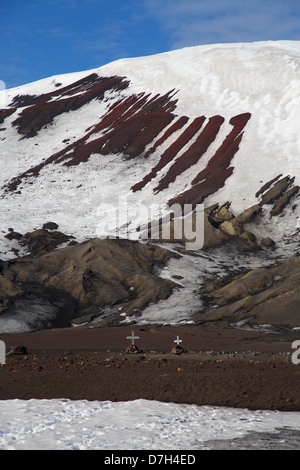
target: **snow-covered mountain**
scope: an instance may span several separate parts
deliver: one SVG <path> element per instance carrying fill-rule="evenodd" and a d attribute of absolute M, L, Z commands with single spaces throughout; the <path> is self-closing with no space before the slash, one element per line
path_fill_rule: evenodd
<path fill-rule="evenodd" d="M 61 231 L 81 241 L 108 234 L 117 227 L 121 236 L 139 240 L 139 226 L 167 214 L 171 204 L 204 204 L 204 209 L 229 203 L 231 214 L 236 216 L 262 202 L 264 194 L 278 182 L 283 181 L 280 196 L 285 196 L 280 212 L 271 214 L 279 195 L 261 207 L 260 223 L 249 221 L 250 231 L 260 240 L 270 236 L 275 242 L 278 250 L 275 254 L 282 258 L 296 256 L 300 226 L 300 206 L 297 202 L 300 179 L 300 42 L 284 41 L 270 42 L 198 46 L 147 57 L 119 60 L 94 70 L 56 76 L 16 88 L 0 92 L 0 143 L 1 147 L 0 198 L 0 258 L 5 261 L 15 256 L 11 249 L 16 247 L 24 254 L 18 245 L 4 236 L 11 229 L 22 234 L 39 228 L 49 220 L 57 223 Z M 197 309 L 198 298 L 189 297 L 201 283 L 202 272 L 222 273 L 221 265 L 215 261 L 225 256 L 223 250 L 213 262 L 204 256 L 201 261 L 185 257 L 180 260 L 172 260 L 163 275 L 167 277 L 182 270 L 186 276 L 182 283 L 186 290 L 176 294 L 165 304 L 168 311 L 176 310 L 178 317 L 170 316 L 174 320 L 187 319 L 187 298 L 190 311 Z M 260 254 L 249 259 L 236 258 L 235 265 L 254 267 L 264 263 L 264 257 Z M 166 321 L 163 305 L 158 313 L 146 315 L 144 320 Z M 118 208 L 120 218 L 116 220 L 114 208 Z"/>

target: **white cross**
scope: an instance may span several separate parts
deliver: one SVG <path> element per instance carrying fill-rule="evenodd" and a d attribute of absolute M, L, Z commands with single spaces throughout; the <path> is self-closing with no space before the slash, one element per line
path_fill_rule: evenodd
<path fill-rule="evenodd" d="M 139 339 L 140 338 L 136 336 L 135 338 L 134 333 L 134 331 L 132 331 L 132 335 L 131 336 L 127 336 L 126 339 L 131 339 L 131 344 L 134 345 L 134 341 L 135 339 Z"/>
<path fill-rule="evenodd" d="M 176 340 L 174 340 L 175 344 L 176 342 L 178 346 L 180 342 L 181 343 L 183 341 L 179 339 L 179 337 L 178 335 Z"/>

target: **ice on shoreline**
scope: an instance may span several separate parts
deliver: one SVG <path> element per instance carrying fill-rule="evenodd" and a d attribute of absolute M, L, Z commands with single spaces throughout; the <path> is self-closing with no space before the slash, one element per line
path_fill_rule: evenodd
<path fill-rule="evenodd" d="M 226 440 L 231 441 L 236 438 L 243 438 L 251 433 L 277 433 L 281 430 L 294 430 L 297 436 L 300 429 L 300 412 L 287 412 L 260 410 L 237 409 L 233 408 L 166 403 L 141 399 L 125 402 L 72 401 L 64 399 L 42 400 L 33 399 L 28 401 L 16 399 L 0 401 L 1 424 L 0 429 L 0 450 L 158 450 L 197 450 L 215 448 L 215 440 Z"/>

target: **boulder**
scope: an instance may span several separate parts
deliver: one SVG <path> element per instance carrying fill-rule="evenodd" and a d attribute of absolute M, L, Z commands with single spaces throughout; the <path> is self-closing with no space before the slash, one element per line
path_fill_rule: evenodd
<path fill-rule="evenodd" d="M 15 355 L 27 355 L 28 353 L 27 348 L 24 346 L 14 346 L 16 347 L 12 347 L 10 351 L 9 350 L 8 355 L 12 356 Z"/>
<path fill-rule="evenodd" d="M 24 236 L 22 242 L 25 246 L 26 245 L 29 251 L 32 255 L 36 255 L 41 254 L 47 251 L 51 251 L 63 244 L 70 241 L 73 237 L 65 234 L 59 231 L 50 231 L 50 233 L 47 229 L 43 228 L 31 232 L 27 232 Z"/>
<path fill-rule="evenodd" d="M 174 346 L 171 350 L 171 354 L 176 355 L 180 355 L 186 352 L 182 346 L 178 345 Z"/>
<path fill-rule="evenodd" d="M 16 232 L 12 229 L 4 236 L 9 240 L 21 240 L 23 237 L 23 235 L 18 232 Z"/>
<path fill-rule="evenodd" d="M 58 229 L 58 225 L 54 222 L 48 222 L 44 224 L 43 223 L 42 229 L 47 230 L 56 230 Z"/>
<path fill-rule="evenodd" d="M 226 220 L 220 224 L 220 229 L 221 229 L 225 232 L 231 236 L 240 236 L 242 232 L 242 229 L 240 223 L 235 219 L 231 220 Z"/>
<path fill-rule="evenodd" d="M 142 349 L 139 348 L 135 345 L 131 345 L 127 347 L 124 352 L 126 354 L 138 354 L 143 353 Z"/>
<path fill-rule="evenodd" d="M 219 209 L 218 206 L 214 212 L 214 213 L 213 217 L 215 221 L 219 223 L 233 219 L 234 217 L 233 213 L 229 210 L 230 204 L 230 202 L 225 202 L 227 203 L 223 204 Z"/>
<path fill-rule="evenodd" d="M 269 237 L 265 237 L 265 238 L 261 240 L 261 245 L 267 247 L 274 247 L 275 245 L 275 244 L 274 240 Z"/>

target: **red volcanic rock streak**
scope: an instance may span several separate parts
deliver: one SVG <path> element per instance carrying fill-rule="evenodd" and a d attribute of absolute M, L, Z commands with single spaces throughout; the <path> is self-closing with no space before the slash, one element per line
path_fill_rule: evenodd
<path fill-rule="evenodd" d="M 37 135 L 41 128 L 51 123 L 56 116 L 78 109 L 94 100 L 112 102 L 98 122 L 86 129 L 84 136 L 11 180 L 6 187 L 6 192 L 15 191 L 22 181 L 29 177 L 38 176 L 42 168 L 52 163 L 71 166 L 86 162 L 92 154 L 106 155 L 115 154 L 123 158 L 131 159 L 139 157 L 146 158 L 155 152 L 173 136 L 173 142 L 164 150 L 157 163 L 145 177 L 130 188 L 134 192 L 141 190 L 164 168 L 171 163 L 165 175 L 161 177 L 154 191 L 161 192 L 175 182 L 176 178 L 188 169 L 201 163 L 201 159 L 216 138 L 225 120 L 221 115 L 212 116 L 208 119 L 204 116 L 199 116 L 190 121 L 189 117 L 175 115 L 177 101 L 174 97 L 177 91 L 172 90 L 164 95 L 145 93 L 127 95 L 123 92 L 129 87 L 129 82 L 124 76 L 101 77 L 94 73 L 65 87 L 57 85 L 56 89 L 41 95 L 17 95 L 13 100 L 9 109 L 0 110 L 0 122 L 19 108 L 23 108 L 13 123 L 24 139 Z M 233 117 L 229 122 L 233 128 L 206 166 L 194 176 L 189 189 L 171 199 L 170 204 L 200 203 L 209 195 L 221 188 L 232 173 L 231 161 L 238 150 L 243 134 L 243 130 L 250 118 L 250 112 Z"/>
<path fill-rule="evenodd" d="M 169 201 L 170 205 L 177 203 L 182 205 L 187 204 L 193 204 L 193 205 L 202 203 L 207 196 L 214 193 L 219 189 L 224 186 L 225 182 L 231 175 L 234 168 L 229 166 L 232 159 L 238 150 L 243 134 L 242 130 L 243 130 L 251 116 L 251 113 L 244 113 L 234 117 L 229 121 L 233 128 L 209 162 L 205 169 L 199 172 L 192 181 L 192 187 Z"/>

